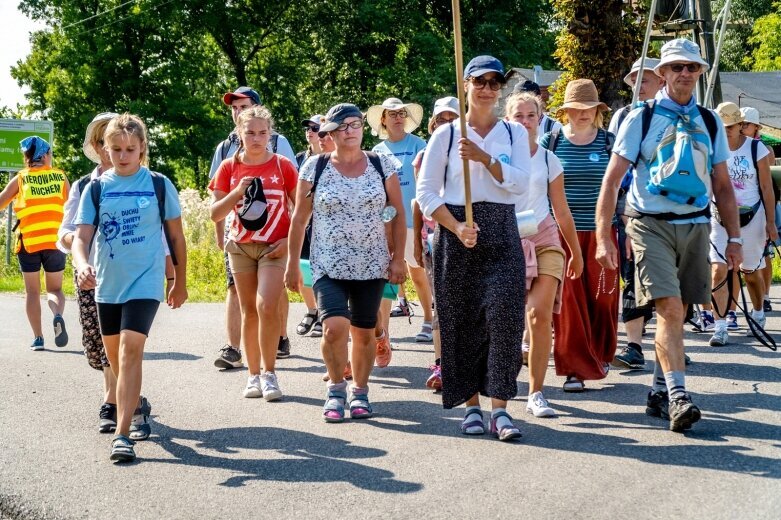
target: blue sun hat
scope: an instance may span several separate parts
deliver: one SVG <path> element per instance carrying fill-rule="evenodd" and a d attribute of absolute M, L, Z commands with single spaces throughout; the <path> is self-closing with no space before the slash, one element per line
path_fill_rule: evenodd
<path fill-rule="evenodd" d="M 25 138 L 20 143 L 20 147 L 22 152 L 26 154 L 30 149 L 33 153 L 31 158 L 32 162 L 39 162 L 51 149 L 50 144 L 42 138 L 36 135 Z"/>

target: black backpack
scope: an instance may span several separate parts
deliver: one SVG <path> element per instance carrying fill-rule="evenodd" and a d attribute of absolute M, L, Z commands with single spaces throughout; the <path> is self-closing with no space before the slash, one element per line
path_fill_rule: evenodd
<path fill-rule="evenodd" d="M 165 218 L 165 176 L 157 172 L 150 171 L 157 200 L 161 224 L 173 264 L 178 265 L 176 255 L 170 239 L 170 235 Z M 100 197 L 102 190 L 102 186 L 100 182 L 100 177 L 90 180 L 89 174 L 79 179 L 78 184 L 82 194 L 88 182 L 91 187 L 91 198 L 95 211 L 95 216 L 93 222 L 96 234 L 100 223 Z M 93 242 L 95 237 L 93 233 Z"/>

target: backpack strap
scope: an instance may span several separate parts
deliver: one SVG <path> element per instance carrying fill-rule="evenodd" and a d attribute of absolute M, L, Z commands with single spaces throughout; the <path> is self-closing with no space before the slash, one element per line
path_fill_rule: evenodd
<path fill-rule="evenodd" d="M 450 121 L 449 126 L 449 142 L 447 150 L 445 170 L 444 174 L 443 187 L 447 185 L 447 176 L 449 165 L 449 157 L 452 150 L 454 139 L 454 123 Z"/>
<path fill-rule="evenodd" d="M 86 188 L 86 187 L 90 182 L 91 178 L 91 174 L 86 174 L 77 181 L 78 190 L 80 194 L 83 193 Z"/>
<path fill-rule="evenodd" d="M 641 120 L 641 135 L 640 144 L 637 156 L 633 163 L 633 167 L 636 168 L 640 160 L 642 144 L 648 134 L 656 105 L 654 100 L 644 102 Z"/>
<path fill-rule="evenodd" d="M 715 143 L 718 129 L 718 124 L 714 115 L 712 111 L 698 104 L 697 107 L 702 118 L 708 131 L 711 141 L 712 147 Z"/>
<path fill-rule="evenodd" d="M 383 186 L 386 196 L 386 202 L 388 199 L 387 189 L 385 185 L 387 178 L 383 169 L 381 160 L 379 156 L 376 152 L 370 151 L 366 151 L 365 153 L 370 162 L 378 172 L 380 175 L 382 180 Z"/>
<path fill-rule="evenodd" d="M 154 189 L 158 204 L 159 215 L 161 224 L 172 261 L 174 265 L 178 265 L 178 261 L 171 241 L 165 217 L 165 203 L 166 195 L 165 178 L 161 173 L 150 171 L 153 183 Z"/>
<path fill-rule="evenodd" d="M 513 136 L 510 124 L 506 121 L 505 120 L 501 120 L 501 121 L 505 127 L 509 135 L 510 142 L 511 148 L 513 145 Z"/>
<path fill-rule="evenodd" d="M 544 115 L 545 119 L 544 129 L 544 133 L 546 133 L 551 132 L 554 126 L 554 120 L 548 116 Z M 547 159 L 547 155 L 546 153 L 546 157 Z"/>
<path fill-rule="evenodd" d="M 546 148 L 554 153 L 558 145 L 560 136 L 560 129 L 555 129 L 550 132 L 549 140 Z"/>
<path fill-rule="evenodd" d="M 96 237 L 100 221 L 100 200 L 102 188 L 99 176 L 98 178 L 93 179 L 89 182 L 90 190 L 90 196 L 95 212 L 92 225 L 94 226 L 93 234 L 89 244 L 88 251 L 92 249 L 92 246 Z"/>
<path fill-rule="evenodd" d="M 616 130 L 620 129 L 620 128 L 626 117 L 631 111 L 632 109 L 632 105 L 630 104 L 621 109 L 618 113 L 618 117 L 617 121 Z"/>
<path fill-rule="evenodd" d="M 758 148 L 759 140 L 751 138 L 751 142 L 750 146 L 752 159 L 756 174 L 757 174 L 757 180 L 759 179 L 758 158 Z"/>
<path fill-rule="evenodd" d="M 330 160 L 330 153 L 326 153 L 317 155 L 317 160 L 315 168 L 315 176 L 313 180 L 312 186 L 308 194 L 307 193 L 307 198 L 311 197 L 314 193 L 324 170 Z"/>
<path fill-rule="evenodd" d="M 612 150 L 615 143 L 615 135 L 607 130 L 600 129 L 601 132 L 604 132 L 605 136 L 605 148 L 604 148 L 608 155 L 612 154 Z"/>
<path fill-rule="evenodd" d="M 272 150 L 273 153 L 277 153 L 278 146 L 279 134 L 274 133 L 276 134 L 272 134 L 271 138 Z"/>
<path fill-rule="evenodd" d="M 220 147 L 220 153 L 221 161 L 222 161 L 226 160 L 232 143 L 230 139 L 230 138 L 223 140 Z"/>

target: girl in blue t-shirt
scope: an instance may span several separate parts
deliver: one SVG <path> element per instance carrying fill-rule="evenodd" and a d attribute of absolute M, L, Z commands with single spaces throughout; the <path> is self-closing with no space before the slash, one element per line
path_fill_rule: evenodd
<path fill-rule="evenodd" d="M 147 132 L 143 121 L 135 115 L 124 114 L 115 118 L 107 125 L 103 139 L 113 167 L 85 188 L 81 198 L 75 222 L 77 228 L 72 249 L 79 287 L 83 290 L 94 289 L 102 338 L 110 365 L 117 378 L 117 417 L 116 436 L 112 439 L 111 460 L 117 462 L 135 460 L 134 441 L 147 439 L 151 431 L 147 420 L 152 408 L 146 398 L 140 396 L 144 345 L 160 302 L 165 300 L 171 308 L 179 308 L 187 300 L 186 278 L 186 252 L 177 191 L 167 178 L 162 177 L 164 189 L 163 220 L 153 177 L 161 175 L 147 170 Z M 164 224 L 175 263 L 175 276 L 169 285 L 168 294 L 164 296 L 165 270 L 165 252 L 161 237 Z M 96 249 L 94 266 L 89 263 L 89 250 L 94 236 Z M 100 192 L 96 205 L 91 193 L 98 188 Z"/>

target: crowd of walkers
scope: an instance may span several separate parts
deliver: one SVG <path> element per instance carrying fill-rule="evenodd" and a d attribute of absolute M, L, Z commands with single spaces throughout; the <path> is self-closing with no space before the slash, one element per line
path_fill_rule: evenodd
<path fill-rule="evenodd" d="M 605 130 L 607 109 L 591 79 L 570 80 L 556 113 L 547 113 L 541 89 L 531 80 L 516 86 L 496 112 L 507 77 L 503 64 L 491 55 L 474 57 L 463 70 L 464 122 L 455 97 L 436 99 L 428 125 L 428 143 L 414 133 L 424 121 L 424 107 L 391 97 L 365 111 L 345 102 L 301 121 L 308 147 L 296 155 L 255 90 L 244 86 L 223 96 L 236 128 L 215 149 L 210 169 L 210 214 L 226 264 L 225 344 L 214 363 L 220 369 L 249 368 L 243 397 L 276 400 L 284 397 L 276 360 L 290 355 L 287 290 L 301 293 L 307 309 L 295 333 L 320 337 L 326 385 L 322 419 L 330 423 L 373 417 L 374 407 L 368 393 L 372 371 L 392 361 L 390 316 L 411 316 L 415 311 L 402 286 L 409 276 L 419 298 L 423 322 L 415 341 L 433 344 L 433 362 L 426 386 L 440 392 L 444 408 L 466 406 L 460 429 L 466 435 L 492 434 L 504 442 L 522 436 L 509 411 L 522 365 L 530 366 L 527 412 L 541 418 L 557 415 L 543 391 L 551 351 L 565 392 L 583 392 L 587 381 L 605 379 L 610 367 L 644 369 L 642 338 L 646 322 L 657 315 L 654 370 L 645 413 L 668 421 L 671 431 L 685 431 L 701 418 L 686 386 L 683 328 L 689 304 L 701 305 L 696 329 L 713 332 L 711 346 L 727 345 L 729 329 L 738 328 L 730 272 L 744 272 L 752 306 L 751 321 L 761 327 L 769 310 L 768 243 L 777 241 L 776 192 L 769 172 L 773 152 L 758 140 L 758 111 L 724 102 L 713 112 L 695 103 L 694 88 L 708 67 L 695 43 L 681 38 L 664 44 L 660 59 L 638 60 L 623 80 L 639 90 L 640 103 L 617 111 Z M 71 185 L 64 172 L 52 167 L 51 145 L 38 136 L 21 142 L 25 165 L 0 194 L 0 208 L 12 201 L 19 221 L 16 250 L 25 283 L 27 316 L 34 336 L 30 349 L 43 350 L 39 270 L 43 268 L 57 347 L 67 345 L 62 279 L 67 253 L 72 253 L 83 348 L 90 366 L 104 374 L 98 430 L 114 433 L 109 457 L 115 462 L 135 459 L 135 442 L 149 438 L 151 405 L 141 392 L 143 349 L 161 301 L 176 309 L 185 303 L 187 255 L 177 191 L 166 177 L 148 169 L 148 136 L 144 121 L 132 114 L 100 113 L 87 126 L 82 152 L 97 166 Z M 381 142 L 368 152 L 363 143 L 365 122 Z M 628 342 L 618 351 L 619 304 Z M 480 396 L 490 399 L 490 419 L 485 422 Z"/>

